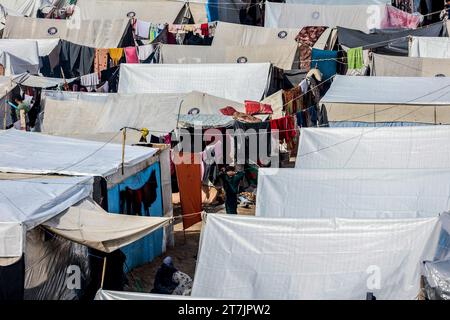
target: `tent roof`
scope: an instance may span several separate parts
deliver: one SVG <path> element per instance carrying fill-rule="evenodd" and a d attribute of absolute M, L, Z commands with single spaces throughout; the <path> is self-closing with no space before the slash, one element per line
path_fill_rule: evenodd
<path fill-rule="evenodd" d="M 9 74 L 19 74 L 24 72 L 37 73 L 39 72 L 39 56 L 38 45 L 36 41 L 26 41 L 6 39 L 0 39 L 0 48 L 1 64 L 8 70 L 4 70 Z"/>
<path fill-rule="evenodd" d="M 113 214 L 109 214 L 91 200 L 85 199 L 80 203 L 69 208 L 55 217 L 42 224 L 51 231 L 67 239 L 107 253 L 112 252 L 138 240 L 160 228 L 169 224 L 172 218 L 156 217 L 147 217 Z"/>
<path fill-rule="evenodd" d="M 84 20 L 79 23 L 79 28 L 75 28 L 66 20 L 32 18 L 7 16 L 6 24 L 2 38 L 15 39 L 62 39 L 80 45 L 96 48 L 114 48 L 119 46 L 130 25 L 129 19 L 124 19 L 110 20 L 106 19 L 98 20 Z M 56 33 L 52 33 L 52 28 L 56 28 Z"/>
<path fill-rule="evenodd" d="M 450 210 L 450 173 L 447 169 L 435 170 L 418 169 L 414 170 L 400 169 L 261 169 L 259 173 L 256 215 L 261 217 L 298 218 L 367 218 L 372 219 L 395 218 L 418 218 L 435 217 L 444 212 Z M 433 188 L 424 187 L 433 185 Z"/>
<path fill-rule="evenodd" d="M 412 37 L 411 42 L 410 40 L 409 55 L 411 57 L 434 58 L 440 58 L 445 59 L 450 58 L 449 47 L 450 49 L 450 41 L 448 37 Z"/>
<path fill-rule="evenodd" d="M 59 78 L 52 78 L 39 76 L 35 76 L 28 73 L 24 73 L 18 75 L 13 78 L 13 81 L 18 84 L 29 87 L 38 88 L 49 88 L 58 86 L 64 84 L 65 82 L 70 83 L 77 79 L 66 79 L 66 80 Z"/>
<path fill-rule="evenodd" d="M 373 58 L 372 75 L 377 76 L 414 77 L 433 77 L 439 74 L 442 74 L 448 77 L 450 76 L 450 59 L 423 58 L 409 57 L 404 57 L 384 55 L 374 53 Z"/>
<path fill-rule="evenodd" d="M 437 250 L 442 223 L 446 222 L 445 227 L 448 231 L 448 221 L 437 217 L 422 219 L 384 219 L 380 220 L 360 219 L 273 219 L 209 214 L 202 232 L 201 248 L 198 259 L 193 287 L 192 296 L 243 299 L 285 299 L 310 300 L 321 299 L 364 300 L 368 291 L 372 291 L 378 300 L 405 299 L 415 299 L 420 291 L 421 266 L 423 261 L 433 259 Z M 368 275 L 372 274 L 375 265 L 382 273 L 379 289 L 368 289 L 367 284 Z"/>
<path fill-rule="evenodd" d="M 330 89 L 322 99 L 321 103 L 346 103 L 369 104 L 390 104 L 413 105 L 450 105 L 450 78 L 442 77 L 436 77 L 432 78 L 424 77 L 363 77 L 343 76 L 337 75 L 334 80 Z"/>
<path fill-rule="evenodd" d="M 297 44 L 295 39 L 300 32 L 300 28 L 293 29 L 279 28 L 271 28 L 236 24 L 218 21 L 212 45 L 212 47 L 240 46 L 277 45 L 284 45 Z"/>
<path fill-rule="evenodd" d="M 118 144 L 96 142 L 51 136 L 37 133 L 33 133 L 10 129 L 0 133 L 0 142 L 4 156 L 0 160 L 0 172 L 42 174 L 50 174 L 109 177 L 118 173 L 121 167 L 122 159 L 122 146 Z M 125 168 L 130 170 L 139 165 L 146 162 L 156 154 L 158 149 L 127 146 L 125 153 Z"/>
<path fill-rule="evenodd" d="M 160 48 L 160 62 L 167 64 L 184 64 L 207 63 L 238 63 L 242 59 L 249 63 L 260 63 L 269 62 L 280 69 L 291 70 L 293 65 L 298 46 L 294 43 L 287 45 L 276 46 L 276 50 L 273 50 L 273 45 L 249 46 L 237 46 L 217 47 L 207 46 L 185 45 L 184 46 L 163 44 Z"/>
<path fill-rule="evenodd" d="M 301 28 L 307 26 L 320 26 L 333 27 L 340 26 L 369 32 L 373 28 L 380 28 L 381 20 L 377 23 L 370 17 L 379 10 L 380 17 L 384 17 L 386 5 L 376 5 L 372 4 L 360 5 L 323 5 L 301 4 L 291 4 L 267 2 L 265 10 L 265 26 L 279 28 Z M 369 21 L 374 21 L 373 25 L 368 24 Z"/>
<path fill-rule="evenodd" d="M 338 0 L 340 1 L 332 0 L 286 0 L 284 1 L 288 4 L 305 4 L 336 5 L 356 5 L 377 4 L 391 4 L 391 0 Z"/>
<path fill-rule="evenodd" d="M 241 112 L 245 108 L 239 103 L 223 99 L 198 92 L 194 92 L 186 94 L 123 94 L 75 93 L 46 91 L 44 94 L 45 98 L 45 107 L 43 131 L 46 133 L 67 136 L 101 135 L 114 133 L 124 127 L 147 128 L 156 135 L 170 132 L 176 128 L 177 116 L 181 106 L 181 114 L 186 114 L 193 108 L 199 108 L 201 114 L 219 114 L 219 109 L 231 105 Z"/>
<path fill-rule="evenodd" d="M 76 17 L 79 13 L 79 17 L 83 20 L 97 20 L 100 12 L 103 19 L 128 19 L 128 14 L 133 13 L 137 19 L 154 23 L 175 23 L 178 16 L 182 13 L 185 6 L 184 2 L 172 1 L 121 1 L 117 0 L 113 1 L 107 0 L 78 0 L 76 8 L 79 12 L 75 11 L 74 16 Z"/>
<path fill-rule="evenodd" d="M 445 147 L 450 144 L 450 126 L 436 126 L 392 127 L 363 128 L 359 127 L 351 128 L 301 128 L 299 149 L 296 164 L 296 168 L 337 168 L 374 169 L 378 168 L 407 169 L 450 169 L 450 149 Z"/>
<path fill-rule="evenodd" d="M 120 68 L 119 93 L 187 93 L 193 91 L 198 91 L 224 98 L 240 102 L 247 100 L 253 100 L 260 101 L 265 94 L 268 87 L 269 78 L 271 67 L 270 63 L 249 63 L 245 64 L 188 64 L 184 65 L 170 64 L 121 64 Z"/>

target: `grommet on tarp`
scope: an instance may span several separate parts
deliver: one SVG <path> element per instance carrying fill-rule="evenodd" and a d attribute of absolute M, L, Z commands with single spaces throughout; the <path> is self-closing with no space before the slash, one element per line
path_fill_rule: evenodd
<path fill-rule="evenodd" d="M 133 11 L 132 11 L 128 13 L 127 12 L 127 17 L 130 18 L 134 18 L 136 15 L 137 14 Z"/>
<path fill-rule="evenodd" d="M 312 18 L 316 20 L 320 18 L 320 12 L 316 11 L 312 13 Z"/>
<path fill-rule="evenodd" d="M 286 38 L 288 33 L 285 31 L 281 31 L 278 33 L 278 37 L 281 39 L 282 39 Z"/>
<path fill-rule="evenodd" d="M 188 113 L 190 115 L 196 115 L 200 113 L 200 109 L 198 108 L 193 108 L 189 110 Z"/>
<path fill-rule="evenodd" d="M 248 62 L 248 58 L 243 56 L 241 58 L 240 56 L 237 60 L 237 63 L 246 63 Z"/>
<path fill-rule="evenodd" d="M 55 27 L 50 27 L 48 30 L 48 34 L 51 35 L 55 35 L 58 31 L 59 30 Z"/>

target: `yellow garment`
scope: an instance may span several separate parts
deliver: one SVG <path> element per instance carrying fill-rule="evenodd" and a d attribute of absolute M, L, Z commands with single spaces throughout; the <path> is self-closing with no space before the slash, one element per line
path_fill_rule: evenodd
<path fill-rule="evenodd" d="M 109 53 L 111 58 L 113 61 L 114 65 L 118 65 L 118 64 L 124 53 L 124 52 L 123 48 L 112 48 L 114 49 L 109 49 Z"/>

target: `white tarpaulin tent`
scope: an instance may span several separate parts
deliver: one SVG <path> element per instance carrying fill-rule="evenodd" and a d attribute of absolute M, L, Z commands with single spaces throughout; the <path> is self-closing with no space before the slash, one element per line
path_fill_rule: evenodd
<path fill-rule="evenodd" d="M 329 122 L 366 122 L 370 123 L 387 122 L 407 122 L 429 124 L 450 124 L 450 79 L 445 77 L 435 77 L 431 78 L 421 77 L 364 77 L 342 76 L 337 75 L 334 80 L 331 87 L 320 102 L 326 106 Z"/>
<path fill-rule="evenodd" d="M 160 47 L 160 63 L 169 64 L 184 64 L 207 63 L 211 64 L 216 63 L 261 63 L 268 62 L 281 69 L 290 70 L 292 69 L 298 46 L 296 44 L 277 46 L 275 51 L 273 45 L 249 46 L 236 46 L 218 47 L 190 45 L 170 45 L 162 44 Z"/>
<path fill-rule="evenodd" d="M 450 170 L 439 170 L 375 169 L 260 169 L 258 177 L 258 189 L 256 209 L 256 215 L 261 217 L 298 218 L 366 218 L 373 219 L 394 218 L 398 219 L 435 217 L 442 213 L 450 210 Z"/>
<path fill-rule="evenodd" d="M 53 136 L 10 129 L 0 133 L 0 143 L 4 156 L 0 160 L 0 172 L 40 174 L 53 174 L 87 176 L 100 176 L 110 178 L 118 173 L 122 165 L 122 146 L 118 144 L 108 144 Z M 156 153 L 158 149 L 140 147 L 126 146 L 124 168 L 132 168 L 152 158 Z"/>
<path fill-rule="evenodd" d="M 212 45 L 212 47 L 241 46 L 246 46 L 269 45 L 273 46 L 284 45 L 297 44 L 296 38 L 300 31 L 300 29 L 272 28 L 266 28 L 262 27 L 236 24 L 218 21 Z"/>
<path fill-rule="evenodd" d="M 371 76 L 380 76 L 387 77 L 385 76 L 404 77 L 434 77 L 438 75 L 450 76 L 450 59 L 428 58 L 393 56 L 377 54 L 373 53 L 371 68 Z"/>
<path fill-rule="evenodd" d="M 65 83 L 69 83 L 73 82 L 77 78 L 71 79 L 51 78 L 31 75 L 27 73 L 23 73 L 14 77 L 13 80 L 16 83 L 27 87 L 38 88 L 50 88 L 62 85 Z"/>
<path fill-rule="evenodd" d="M 358 5 L 379 4 L 391 4 L 392 0 L 338 0 L 340 1 L 333 0 L 286 0 L 284 1 L 288 4 L 306 4 L 327 5 Z"/>
<path fill-rule="evenodd" d="M 409 42 L 409 57 L 435 58 L 450 58 L 450 41 L 448 37 L 413 37 Z"/>
<path fill-rule="evenodd" d="M 416 299 L 420 289 L 421 263 L 426 260 L 432 260 L 437 249 L 442 225 L 448 230 L 447 216 L 422 219 L 384 219 L 380 220 L 358 219 L 275 219 L 218 215 L 208 215 L 202 234 L 201 245 L 193 287 L 192 296 L 203 297 L 246 299 L 344 299 L 365 300 L 368 292 L 372 292 L 378 300 L 407 299 Z M 383 276 L 374 278 L 374 272 Z"/>
<path fill-rule="evenodd" d="M 300 28 L 308 26 L 344 27 L 358 30 L 368 32 L 372 29 L 380 28 L 385 14 L 386 5 L 322 5 L 300 4 L 289 4 L 266 2 L 265 11 L 265 26 L 275 28 Z"/>
<path fill-rule="evenodd" d="M 450 148 L 445 147 L 450 144 L 450 126 L 417 126 L 411 127 L 345 128 L 301 128 L 299 148 L 296 164 L 296 168 L 306 168 L 317 169 L 321 168 L 388 169 L 450 169 Z"/>
<path fill-rule="evenodd" d="M 105 19 L 98 20 L 80 21 L 72 24 L 71 20 L 44 19 L 8 16 L 6 20 L 6 24 L 2 38 L 11 39 L 62 39 L 80 45 L 96 48 L 116 48 L 121 44 L 124 37 L 130 26 L 130 19 L 109 20 Z"/>
<path fill-rule="evenodd" d="M 91 195 L 93 182 L 91 177 L 56 177 L 44 176 L 24 177 L 0 174 L 0 257 L 18 257 L 22 256 L 25 231 L 32 229 L 53 217 L 82 200 Z"/>
<path fill-rule="evenodd" d="M 153 23 L 176 23 L 178 16 L 184 17 L 185 6 L 184 2 L 172 1 L 125 1 L 95 0 L 78 0 L 74 14 L 74 17 L 80 18 L 83 20 L 95 20 L 101 17 L 104 19 L 125 19 L 134 17 L 140 20 L 147 21 Z"/>
<path fill-rule="evenodd" d="M 188 64 L 184 65 L 172 64 L 121 64 L 120 69 L 120 75 L 118 93 L 187 93 L 193 91 L 199 91 L 212 95 L 239 102 L 243 102 L 246 100 L 260 101 L 265 94 L 269 84 L 269 80 L 271 69 L 270 63 L 250 63 L 246 64 Z"/>
<path fill-rule="evenodd" d="M 95 300 L 214 300 L 210 298 L 200 298 L 188 296 L 170 295 L 156 294 L 144 293 L 132 292 L 114 291 L 104 290 L 100 289 L 96 295 Z"/>
<path fill-rule="evenodd" d="M 5 67 L 5 76 L 19 74 L 26 72 L 37 74 L 39 71 L 39 53 L 37 41 L 26 41 L 7 39 L 0 39 L 0 63 Z"/>

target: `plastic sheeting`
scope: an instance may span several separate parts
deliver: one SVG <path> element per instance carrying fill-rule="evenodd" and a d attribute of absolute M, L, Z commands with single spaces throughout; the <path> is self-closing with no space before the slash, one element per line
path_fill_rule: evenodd
<path fill-rule="evenodd" d="M 450 149 L 445 147 L 450 144 L 450 126 L 418 126 L 414 127 L 345 128 L 301 128 L 299 149 L 295 168 L 323 169 L 327 168 L 382 169 L 448 169 L 450 165 Z"/>
<path fill-rule="evenodd" d="M 31 18 L 8 16 L 6 20 L 6 24 L 2 38 L 11 39 L 62 39 L 76 44 L 94 48 L 115 48 L 121 45 L 123 39 L 130 26 L 130 19 L 109 20 L 105 19 L 99 20 L 79 21 L 73 25 L 67 20 Z"/>
<path fill-rule="evenodd" d="M 261 217 L 298 218 L 368 218 L 372 219 L 393 218 L 399 219 L 436 217 L 441 213 L 450 210 L 450 172 L 446 170 L 344 169 L 260 169 L 258 177 L 258 189 L 256 211 L 256 215 Z"/>
<path fill-rule="evenodd" d="M 96 295 L 95 300 L 211 300 L 211 299 L 191 297 L 189 296 L 169 295 L 155 294 L 143 293 L 131 292 L 109 291 L 100 289 Z"/>
<path fill-rule="evenodd" d="M 404 77 L 434 77 L 438 75 L 450 76 L 450 59 L 407 57 L 391 56 L 387 55 L 373 54 L 373 60 L 371 68 L 371 76 L 380 76 L 387 77 L 385 76 Z"/>
<path fill-rule="evenodd" d="M 1 55 L 0 63 L 5 67 L 5 75 L 18 74 L 25 72 L 36 74 L 39 72 L 39 58 L 38 43 L 35 41 L 26 41 L 6 39 L 0 39 L 0 57 Z"/>
<path fill-rule="evenodd" d="M 144 217 L 124 215 L 117 215 L 109 214 L 91 200 L 84 200 L 83 202 L 69 208 L 69 209 L 50 220 L 46 221 L 43 225 L 56 234 L 70 240 L 100 251 L 110 253 L 127 245 L 161 228 L 170 223 L 170 218 L 156 217 Z"/>
<path fill-rule="evenodd" d="M 156 23 L 176 23 L 177 17 L 183 14 L 185 5 L 184 2 L 172 1 L 117 1 L 95 0 L 78 0 L 74 16 L 79 17 L 83 20 L 93 20 L 98 19 L 100 13 L 101 17 L 105 19 L 128 19 L 134 12 L 134 17 L 140 20 Z"/>
<path fill-rule="evenodd" d="M 268 62 L 281 69 L 290 70 L 292 69 L 298 45 L 294 43 L 290 45 L 277 46 L 277 50 L 273 50 L 273 45 L 251 46 L 232 46 L 222 47 L 186 45 L 182 46 L 178 45 L 166 45 L 164 44 L 160 46 L 160 63 L 169 64 L 221 63 L 261 63 Z"/>
<path fill-rule="evenodd" d="M 415 299 L 420 291 L 421 261 L 432 260 L 437 248 L 442 224 L 440 218 L 414 219 L 387 219 L 379 220 L 357 219 L 276 219 L 215 215 L 208 215 L 206 225 L 202 232 L 201 248 L 193 288 L 192 296 L 243 299 L 315 299 L 364 300 L 368 292 L 372 292 L 378 300 Z"/>
<path fill-rule="evenodd" d="M 119 93 L 187 93 L 193 91 L 198 91 L 224 98 L 240 102 L 247 100 L 260 101 L 265 94 L 269 84 L 269 78 L 271 67 L 270 63 L 264 63 L 258 64 L 249 63 L 247 64 L 188 64 L 184 65 L 156 64 L 141 65 L 137 64 L 121 64 L 120 68 Z"/>
<path fill-rule="evenodd" d="M 71 83 L 77 79 L 67 79 L 53 78 L 37 76 L 32 75 L 28 73 L 24 73 L 18 75 L 14 77 L 14 82 L 23 86 L 35 88 L 50 88 L 62 85 L 65 83 Z"/>
<path fill-rule="evenodd" d="M 44 135 L 45 134 L 32 133 L 11 129 L 0 133 L 0 144 L 5 155 L 0 158 L 0 172 L 43 174 L 51 174 L 110 177 L 118 173 L 122 166 L 122 146 L 118 144 L 110 144 Z M 158 149 L 127 146 L 125 152 L 125 159 L 124 166 L 126 170 L 131 169 L 136 166 L 151 159 Z"/>
<path fill-rule="evenodd" d="M 93 182 L 91 178 L 87 177 L 41 177 L 37 176 L 33 177 L 18 177 L 11 175 L 0 174 L 0 257 L 20 257 L 23 252 L 23 246 L 24 242 L 23 237 L 25 231 L 33 228 L 48 220 L 87 197 L 91 196 Z"/>
<path fill-rule="evenodd" d="M 411 57 L 434 58 L 442 58 L 440 59 L 450 58 L 450 41 L 448 37 L 412 37 L 411 42 L 410 40 L 409 55 Z"/>
<path fill-rule="evenodd" d="M 332 0 L 286 0 L 284 1 L 288 4 L 310 4 L 331 5 L 356 5 L 377 4 L 391 4 L 392 0 L 338 0 L 340 1 Z"/>
<path fill-rule="evenodd" d="M 251 46 L 270 45 L 272 46 L 297 44 L 295 39 L 300 31 L 300 29 L 272 28 L 268 28 L 222 22 L 218 22 L 214 35 L 212 47 L 243 46 Z"/>
<path fill-rule="evenodd" d="M 287 4 L 267 2 L 265 8 L 265 26 L 277 28 L 302 28 L 308 26 L 317 26 L 334 27 L 339 26 L 368 32 L 372 29 L 376 29 L 381 27 L 381 23 L 385 14 L 385 5 L 321 5 L 299 4 Z"/>
<path fill-rule="evenodd" d="M 426 262 L 424 264 L 424 271 L 427 282 L 425 289 L 426 290 L 428 299 L 433 300 L 450 300 L 450 260 L 444 260 L 446 261 Z"/>

